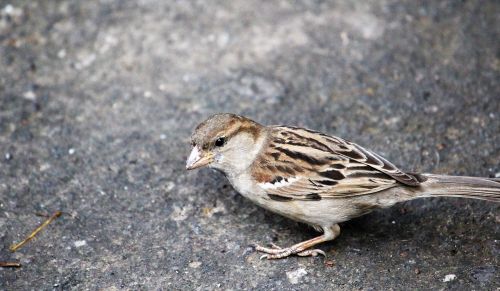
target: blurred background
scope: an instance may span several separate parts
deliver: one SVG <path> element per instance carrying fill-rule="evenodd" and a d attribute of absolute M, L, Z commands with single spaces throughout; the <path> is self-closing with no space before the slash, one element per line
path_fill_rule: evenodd
<path fill-rule="evenodd" d="M 230 112 L 245 115 L 262 123 L 299 125 L 347 138 L 377 152 L 405 170 L 477 176 L 500 177 L 500 30 L 498 1 L 153 1 L 0 1 L 0 261 L 20 261 L 22 268 L 0 268 L 0 289 L 162 289 L 385 289 L 493 289 L 499 287 L 499 207 L 489 202 L 454 199 L 431 199 L 408 202 L 343 224 L 343 233 L 337 240 L 319 246 L 328 253 L 328 259 L 292 257 L 281 261 L 261 261 L 248 245 L 255 242 L 290 245 L 316 235 L 313 230 L 259 208 L 237 194 L 222 175 L 207 169 L 188 173 L 184 169 L 192 129 L 213 112 Z M 18 252 L 10 253 L 7 247 L 23 238 L 45 219 L 35 213 L 52 213 L 58 210 L 66 212 Z"/>

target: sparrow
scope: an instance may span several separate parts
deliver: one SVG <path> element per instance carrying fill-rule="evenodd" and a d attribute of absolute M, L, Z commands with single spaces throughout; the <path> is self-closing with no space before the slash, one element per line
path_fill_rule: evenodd
<path fill-rule="evenodd" d="M 381 156 L 357 144 L 342 138 L 303 128 L 288 126 L 265 126 L 245 117 L 229 113 L 220 113 L 212 116 L 197 126 L 191 137 L 192 150 L 187 160 L 186 169 L 190 170 L 203 167 L 210 167 L 223 172 L 235 190 L 258 205 L 271 211 L 311 226 L 323 234 L 284 249 L 272 243 L 270 248 L 253 243 L 255 250 L 265 254 L 260 258 L 277 259 L 292 255 L 305 256 L 325 255 L 324 251 L 312 248 L 321 243 L 335 239 L 340 233 L 339 223 L 364 215 L 378 208 L 389 207 L 399 202 L 428 197 L 455 197 L 472 198 L 500 202 L 500 179 L 413 173 L 403 171 Z"/>

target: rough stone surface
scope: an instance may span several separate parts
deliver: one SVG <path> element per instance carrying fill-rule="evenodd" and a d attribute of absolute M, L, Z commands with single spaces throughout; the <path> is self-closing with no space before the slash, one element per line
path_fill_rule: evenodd
<path fill-rule="evenodd" d="M 480 201 L 453 199 L 425 199 L 397 205 L 342 224 L 343 234 L 335 241 L 321 245 L 330 258 L 290 258 L 278 261 L 261 261 L 248 245 L 252 242 L 273 242 L 285 246 L 316 236 L 314 230 L 258 208 L 233 191 L 223 176 L 210 170 L 184 171 L 189 135 L 196 124 L 214 112 L 232 112 L 247 115 L 263 123 L 301 125 L 341 136 L 373 149 L 407 170 L 466 175 L 499 176 L 500 146 L 499 1 L 228 1 L 46 1 L 0 1 L 0 261 L 21 261 L 22 269 L 0 268 L 0 290 L 53 289 L 167 289 L 171 290 L 244 289 L 414 289 L 493 290 L 499 287 L 499 205 Z M 66 212 L 17 253 L 9 253 L 8 246 L 19 241 L 45 219 L 35 213 L 52 213 L 58 210 Z M 456 279 L 443 282 L 448 274 L 456 274 Z M 289 276 L 301 269 L 300 276 Z"/>

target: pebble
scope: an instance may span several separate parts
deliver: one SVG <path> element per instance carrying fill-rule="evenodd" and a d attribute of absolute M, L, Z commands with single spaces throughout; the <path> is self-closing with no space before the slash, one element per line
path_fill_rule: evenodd
<path fill-rule="evenodd" d="M 230 40 L 229 34 L 225 33 L 221 33 L 223 34 L 218 35 L 217 40 L 217 45 L 221 48 L 226 47 L 229 42 L 229 38 Z"/>
<path fill-rule="evenodd" d="M 449 282 L 454 280 L 458 277 L 454 274 L 449 274 L 445 276 L 443 280 L 443 282 Z"/>
<path fill-rule="evenodd" d="M 193 268 L 197 268 L 201 266 L 202 264 L 202 263 L 198 261 L 194 261 L 190 263 L 189 262 L 189 267 Z"/>
<path fill-rule="evenodd" d="M 23 14 L 23 10 L 20 8 L 18 8 L 10 4 L 7 4 L 0 12 L 1 15 L 7 15 L 14 18 L 18 18 Z"/>
<path fill-rule="evenodd" d="M 14 9 L 14 8 L 11 4 L 7 4 L 4 8 L 2 12 L 3 12 L 8 15 L 13 13 Z"/>
<path fill-rule="evenodd" d="M 75 65 L 75 67 L 77 70 L 81 70 L 88 67 L 93 64 L 97 57 L 95 54 L 91 53 L 92 54 L 82 56 L 79 60 Z"/>
<path fill-rule="evenodd" d="M 78 248 L 86 245 L 88 243 L 84 240 L 77 240 L 79 241 L 75 241 L 74 244 L 75 247 Z"/>
<path fill-rule="evenodd" d="M 170 181 L 169 181 L 165 183 L 165 191 L 168 192 L 175 188 L 176 184 L 174 182 Z"/>
<path fill-rule="evenodd" d="M 28 91 L 24 93 L 23 96 L 25 99 L 30 100 L 32 101 L 36 99 L 36 94 L 32 91 Z"/>
<path fill-rule="evenodd" d="M 349 43 L 350 42 L 349 37 L 347 33 L 348 32 L 342 31 L 340 34 L 341 41 L 343 46 L 347 46 Z"/>
<path fill-rule="evenodd" d="M 308 274 L 305 268 L 300 268 L 294 271 L 286 272 L 286 275 L 288 279 L 291 284 L 298 284 L 301 278 Z"/>
<path fill-rule="evenodd" d="M 58 58 L 63 59 L 66 55 L 66 50 L 64 49 L 62 49 L 58 51 L 57 56 Z"/>

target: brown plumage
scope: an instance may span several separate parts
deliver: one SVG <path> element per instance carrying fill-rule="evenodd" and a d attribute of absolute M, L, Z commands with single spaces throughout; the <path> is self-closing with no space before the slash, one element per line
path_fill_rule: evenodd
<path fill-rule="evenodd" d="M 208 166 L 222 170 L 236 190 L 254 202 L 263 207 L 295 220 L 303 222 L 323 231 L 323 235 L 287 248 L 267 248 L 255 245 L 256 250 L 266 253 L 265 257 L 269 259 L 280 258 L 293 254 L 302 256 L 324 254 L 321 250 L 310 250 L 313 245 L 333 239 L 341 233 L 338 223 L 370 212 L 377 208 L 391 206 L 398 202 L 424 197 L 442 196 L 472 198 L 500 202 L 500 179 L 495 179 L 410 173 L 401 170 L 381 156 L 347 140 L 307 129 L 287 126 L 263 126 L 247 118 L 232 114 L 216 114 L 199 125 L 192 136 L 193 150 L 187 162 L 187 169 Z"/>

